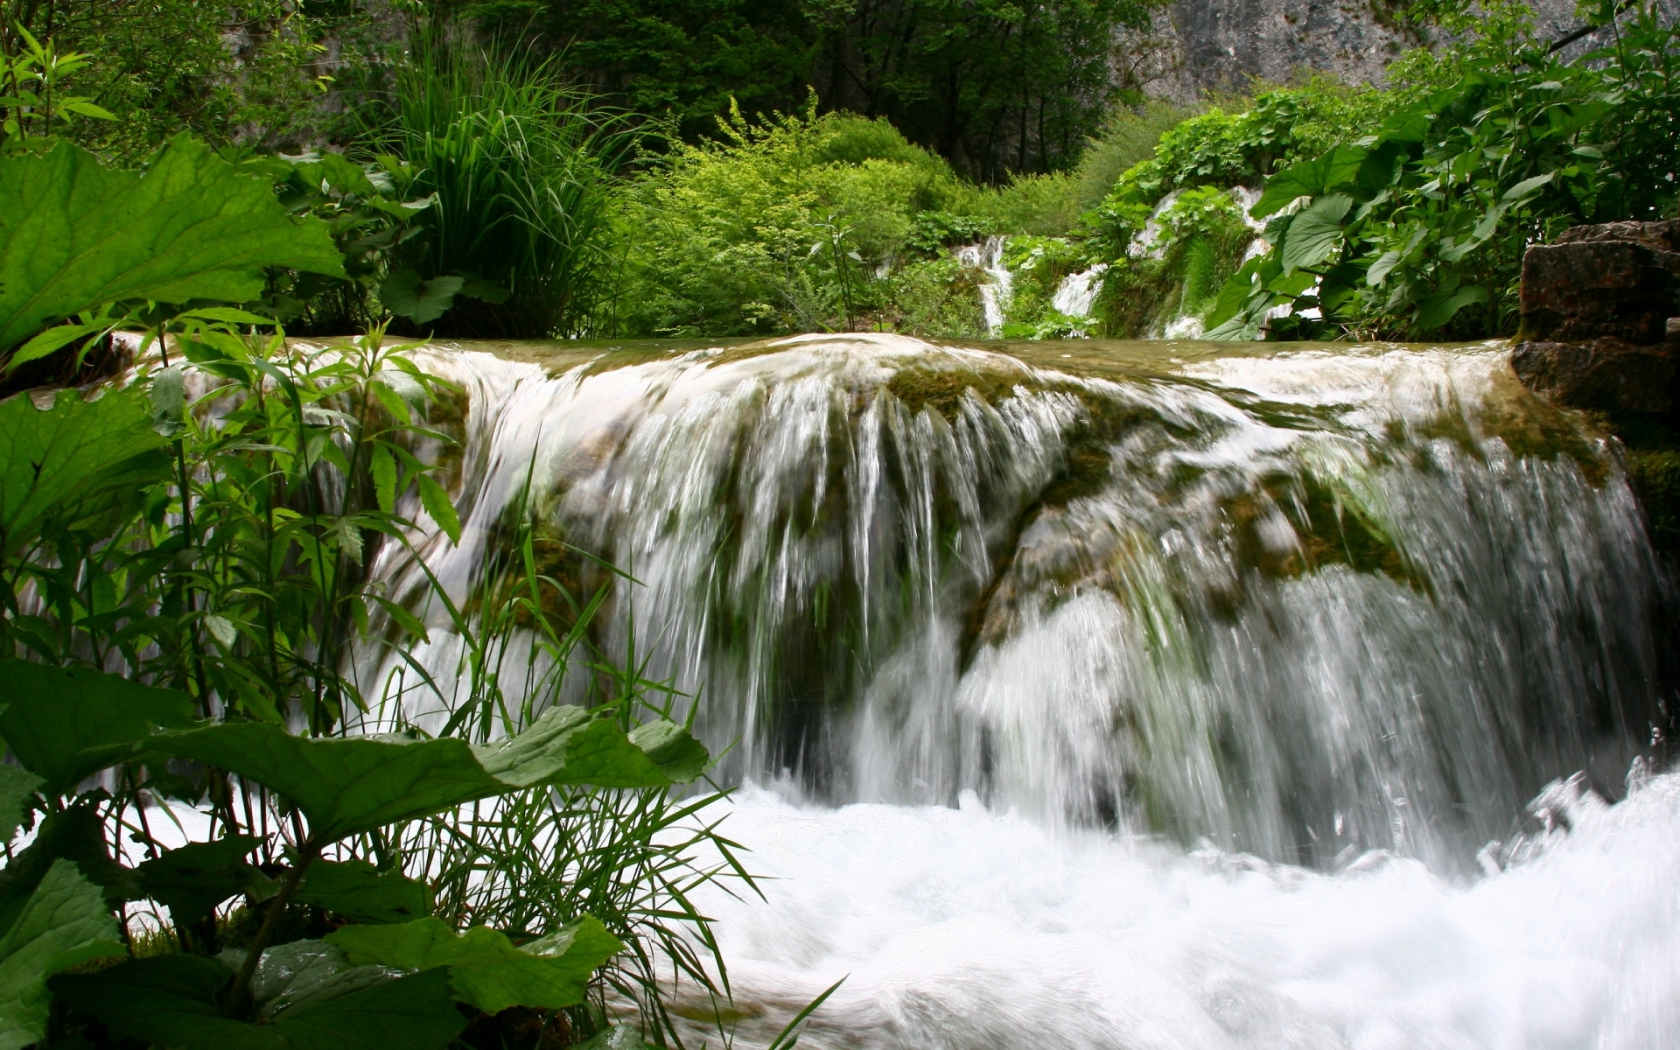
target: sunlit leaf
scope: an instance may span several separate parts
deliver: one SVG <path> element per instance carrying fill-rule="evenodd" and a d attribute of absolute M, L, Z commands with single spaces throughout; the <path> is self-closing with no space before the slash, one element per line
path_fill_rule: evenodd
<path fill-rule="evenodd" d="M 0 351 L 19 344 L 54 321 L 105 303 L 140 300 L 182 303 L 196 299 L 242 302 L 258 298 L 263 292 L 262 269 L 273 265 L 342 277 L 342 260 L 323 221 L 293 219 L 277 201 L 270 183 L 243 173 L 185 134 L 170 141 L 142 173 L 104 167 L 92 153 L 63 140 L 46 153 L 16 152 L 0 156 Z"/>
<path fill-rule="evenodd" d="M 593 918 L 586 916 L 551 937 L 541 954 L 516 949 L 502 932 L 478 926 L 459 934 L 437 918 L 428 918 L 398 926 L 348 926 L 332 933 L 326 939 L 342 947 L 351 961 L 417 971 L 447 965 L 450 985 L 456 998 L 492 1015 L 514 1005 L 559 1009 L 583 1001 L 590 974 L 624 947 Z"/>

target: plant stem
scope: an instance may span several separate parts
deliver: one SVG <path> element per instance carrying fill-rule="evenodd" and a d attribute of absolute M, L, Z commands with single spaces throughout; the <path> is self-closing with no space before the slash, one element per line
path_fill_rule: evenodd
<path fill-rule="evenodd" d="M 271 901 L 263 922 L 252 942 L 223 1008 L 223 1015 L 227 1017 L 239 1017 L 247 1011 L 249 1004 L 249 987 L 263 952 L 273 936 L 281 915 L 298 888 L 307 869 L 320 852 L 322 846 L 311 837 L 302 843 L 298 862 L 279 891 Z"/>

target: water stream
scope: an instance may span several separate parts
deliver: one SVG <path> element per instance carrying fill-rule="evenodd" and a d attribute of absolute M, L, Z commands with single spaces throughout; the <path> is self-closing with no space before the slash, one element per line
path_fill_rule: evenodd
<path fill-rule="evenodd" d="M 1512 376 L 1504 347 L 1275 347 L 1085 341 L 966 347 L 860 334 L 717 346 L 530 345 L 440 350 L 431 363 L 463 383 L 460 546 L 436 537 L 424 552 L 434 572 L 462 598 L 476 588 L 511 507 L 532 506 L 541 531 L 632 572 L 603 612 L 596 641 L 699 698 L 698 727 L 714 747 L 738 741 L 720 775 L 743 785 L 728 826 L 768 875 L 767 904 L 716 897 L 748 1043 L 834 979 L 852 974 L 805 1043 L 824 1047 L 1653 1047 L 1670 1045 L 1680 1020 L 1680 780 L 1642 772 L 1675 680 L 1664 633 L 1673 597 L 1612 450 L 1583 420 L 1532 399 Z M 587 582 L 583 558 L 554 570 Z M 381 567 L 401 595 L 404 568 Z"/>

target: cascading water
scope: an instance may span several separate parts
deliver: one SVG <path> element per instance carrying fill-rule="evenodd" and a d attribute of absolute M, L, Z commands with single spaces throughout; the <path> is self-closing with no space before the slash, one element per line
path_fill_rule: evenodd
<path fill-rule="evenodd" d="M 1320 348 L 1283 353 L 1045 342 L 1005 353 L 882 336 L 812 336 L 678 354 L 518 362 L 478 354 L 438 358 L 468 390 L 461 483 L 464 542 L 425 550 L 433 571 L 461 596 L 481 584 L 487 545 L 528 479 L 540 529 L 626 569 L 598 640 L 699 698 L 698 727 L 714 746 L 738 740 L 721 775 L 778 788 L 745 792 L 730 827 L 780 877 L 764 906 L 719 899 L 738 996 L 775 1015 L 850 971 L 815 1046 L 1658 1046 L 1680 1016 L 1680 968 L 1670 960 L 1679 910 L 1680 785 L 1665 775 L 1613 808 L 1606 803 L 1662 715 L 1670 671 L 1656 629 L 1669 600 L 1638 511 L 1609 449 L 1578 420 L 1532 399 L 1511 376 L 1504 349 Z M 1550 781 L 1580 772 L 1543 812 L 1577 833 L 1523 834 L 1523 805 Z M 1581 887 L 1606 885 L 1626 899 L 1574 921 L 1545 911 Z M 1658 968 L 1624 997 L 1611 989 L 1646 960 Z M 1591 953 L 1625 941 L 1627 953 L 1597 963 Z"/>

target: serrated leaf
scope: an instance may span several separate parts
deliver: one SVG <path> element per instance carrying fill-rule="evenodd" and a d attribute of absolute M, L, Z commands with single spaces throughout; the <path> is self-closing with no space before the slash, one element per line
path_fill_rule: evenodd
<path fill-rule="evenodd" d="M 191 925 L 204 919 L 225 900 L 254 886 L 258 871 L 244 859 L 261 844 L 262 839 L 243 835 L 225 837 L 211 842 L 193 843 L 165 852 L 159 857 L 140 863 L 135 870 L 139 893 L 167 907 L 177 925 Z"/>
<path fill-rule="evenodd" d="M 454 505 L 447 493 L 429 474 L 418 474 L 418 489 L 422 505 L 430 517 L 448 536 L 452 543 L 458 544 L 461 536 L 461 525 Z"/>
<path fill-rule="evenodd" d="M 18 152 L 0 157 L 0 351 L 23 342 L 52 322 L 105 303 L 138 300 L 184 303 L 197 298 L 241 303 L 263 294 L 263 267 L 278 266 L 343 277 L 342 261 L 325 223 L 315 219 L 299 221 L 287 214 L 267 181 L 244 174 L 187 135 L 170 140 L 142 173 L 106 168 L 90 152 L 63 140 L 46 153 Z"/>
<path fill-rule="evenodd" d="M 1294 215 L 1283 240 L 1279 258 L 1286 275 L 1322 264 L 1340 249 L 1343 238 L 1342 220 L 1351 208 L 1352 199 L 1342 194 L 1332 194 L 1317 199 Z"/>
<path fill-rule="evenodd" d="M 50 976 L 92 959 L 116 957 L 127 954 L 118 941 L 118 928 L 99 891 L 70 862 L 55 860 L 9 930 L 0 939 L 0 1050 L 16 1050 L 44 1039 L 51 1001 L 45 982 Z"/>
<path fill-rule="evenodd" d="M 142 391 L 107 389 L 99 399 L 86 402 L 76 390 L 58 391 L 48 411 L 38 409 L 28 395 L 19 394 L 0 403 L 0 448 L 7 452 L 0 460 L 0 553 L 12 555 L 35 540 L 48 517 L 58 517 L 67 523 L 108 510 L 115 496 L 168 478 L 170 463 L 162 451 L 168 440 L 154 430 L 150 404 Z"/>
<path fill-rule="evenodd" d="M 481 926 L 458 934 L 439 919 L 429 918 L 398 926 L 347 926 L 329 935 L 326 939 L 342 947 L 351 961 L 417 971 L 446 965 L 454 997 L 492 1015 L 515 1005 L 553 1009 L 582 1003 L 591 974 L 624 947 L 596 919 L 586 916 L 566 927 L 563 936 L 552 940 L 550 954 L 535 954 L 515 948 L 503 933 Z"/>
<path fill-rule="evenodd" d="M 44 782 L 40 777 L 12 765 L 0 765 L 0 844 L 9 843 L 16 833 L 29 809 L 33 794 Z"/>
<path fill-rule="evenodd" d="M 47 813 L 38 824 L 34 840 L 23 850 L 15 854 L 0 874 L 0 929 L 10 928 L 54 864 L 61 860 L 74 864 L 84 877 L 101 888 L 108 903 L 139 896 L 133 873 L 112 859 L 105 836 L 105 824 L 92 802 L 80 802 L 60 811 Z"/>
<path fill-rule="evenodd" d="M 137 746 L 158 726 L 186 726 L 194 720 L 197 708 L 185 693 L 141 685 L 119 676 L 81 668 L 59 668 L 18 660 L 0 660 L 0 681 L 4 682 L 5 709 L 0 712 L 0 733 L 24 767 L 44 778 L 47 792 L 63 793 L 94 773 L 134 753 Z"/>
<path fill-rule="evenodd" d="M 379 924 L 402 923 L 429 916 L 432 908 L 431 892 L 425 884 L 406 878 L 400 871 L 380 872 L 369 862 L 354 860 L 341 862 L 318 861 L 311 865 L 296 893 L 296 899 L 302 903 L 318 906 L 353 921 Z"/>

